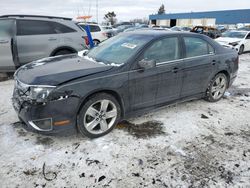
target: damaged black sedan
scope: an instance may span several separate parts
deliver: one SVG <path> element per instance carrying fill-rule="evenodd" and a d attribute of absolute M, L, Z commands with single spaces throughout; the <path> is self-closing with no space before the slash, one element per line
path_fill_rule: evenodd
<path fill-rule="evenodd" d="M 13 95 L 13 105 L 20 119 L 32 130 L 45 133 L 54 133 L 62 131 L 77 130 L 87 137 L 94 138 L 102 136 L 110 132 L 120 120 L 141 114 L 156 108 L 173 103 L 189 100 L 203 98 L 211 102 L 216 102 L 222 98 L 226 90 L 233 82 L 237 75 L 238 65 L 238 53 L 232 50 L 224 48 L 206 36 L 191 33 L 151 31 L 124 33 L 108 40 L 89 51 L 84 53 L 82 57 L 74 55 L 59 56 L 35 61 L 20 68 L 15 74 L 15 87 Z"/>

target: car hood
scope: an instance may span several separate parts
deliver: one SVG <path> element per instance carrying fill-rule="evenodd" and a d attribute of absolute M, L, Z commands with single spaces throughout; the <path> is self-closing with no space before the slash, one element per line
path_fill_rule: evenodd
<path fill-rule="evenodd" d="M 88 58 L 81 57 L 77 55 L 63 55 L 65 56 L 60 56 L 47 58 L 32 62 L 19 68 L 15 74 L 15 77 L 20 81 L 26 84 L 33 85 L 50 85 L 55 86 L 60 84 L 74 79 L 109 70 L 113 67 L 112 66 L 108 66 L 104 64 L 95 62 Z"/>
<path fill-rule="evenodd" d="M 234 38 L 224 37 L 220 37 L 216 39 L 217 42 L 225 44 L 236 42 L 238 42 L 242 40 L 241 38 Z"/>

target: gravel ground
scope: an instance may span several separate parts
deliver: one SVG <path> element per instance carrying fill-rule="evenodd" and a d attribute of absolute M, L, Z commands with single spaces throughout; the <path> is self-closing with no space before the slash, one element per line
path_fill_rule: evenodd
<path fill-rule="evenodd" d="M 135 119 L 119 124 L 113 132 L 106 136 L 98 139 L 92 140 L 77 135 L 65 136 L 46 136 L 24 131 L 11 105 L 11 95 L 14 82 L 11 80 L 0 83 L 0 183 L 0 187 L 129 187 L 250 187 L 250 73 L 250 54 L 243 54 L 241 58 L 238 77 L 232 88 L 230 88 L 223 100 L 216 103 L 210 103 L 200 100 L 180 104 L 165 108 Z"/>

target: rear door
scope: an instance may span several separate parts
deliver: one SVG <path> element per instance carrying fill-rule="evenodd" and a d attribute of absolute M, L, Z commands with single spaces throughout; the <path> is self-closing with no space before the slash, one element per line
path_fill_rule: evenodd
<path fill-rule="evenodd" d="M 40 59 L 45 57 L 49 57 L 53 50 L 59 45 L 60 39 L 60 35 L 57 34 L 52 25 L 49 21 L 35 20 L 28 20 L 20 19 L 22 20 L 17 20 L 17 47 L 19 58 L 20 63 L 24 64 L 32 61 Z"/>
<path fill-rule="evenodd" d="M 215 51 L 213 47 L 206 41 L 198 37 L 194 37 L 187 36 L 183 37 L 185 53 L 184 64 L 185 64 L 183 72 L 183 84 L 181 96 L 186 97 L 194 95 L 205 92 L 208 86 L 208 84 L 211 78 L 211 75 L 214 75 L 217 69 L 218 57 L 215 56 Z"/>
<path fill-rule="evenodd" d="M 11 71 L 15 70 L 16 65 L 15 67 L 14 59 L 15 59 L 13 55 L 14 55 L 15 29 L 15 21 L 10 19 L 0 19 L 0 61 L 0 70 L 3 71 Z"/>

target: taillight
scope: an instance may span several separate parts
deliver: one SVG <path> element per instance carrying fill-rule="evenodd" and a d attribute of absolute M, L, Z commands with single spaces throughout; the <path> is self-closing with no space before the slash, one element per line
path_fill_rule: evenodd
<path fill-rule="evenodd" d="M 107 34 L 106 33 L 102 33 L 104 37 L 105 36 L 106 38 Z"/>
<path fill-rule="evenodd" d="M 81 37 L 85 40 L 86 45 L 89 45 L 89 40 L 87 36 L 85 36 Z"/>

